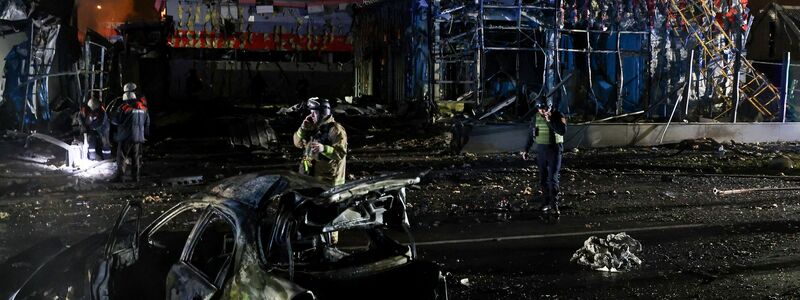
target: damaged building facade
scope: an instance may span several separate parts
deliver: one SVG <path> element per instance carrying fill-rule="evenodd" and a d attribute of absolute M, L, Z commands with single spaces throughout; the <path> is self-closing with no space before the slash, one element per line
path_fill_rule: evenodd
<path fill-rule="evenodd" d="M 800 298 L 800 215 L 799 158 L 800 6 L 741 0 L 0 0 L 0 287 L 0 299 L 78 298 L 121 299 L 461 299 Z M 94 159 L 90 150 L 89 109 L 117 118 L 102 127 L 114 142 L 94 143 Z M 333 169 L 336 178 L 323 183 L 317 175 Z M 134 169 L 128 181 L 125 174 L 128 163 Z"/>
<path fill-rule="evenodd" d="M 352 23 L 347 4 L 328 6 L 312 6 L 307 9 L 303 2 L 256 6 L 255 2 L 159 1 L 155 4 L 173 27 L 167 42 L 172 54 L 169 63 L 170 76 L 169 97 L 194 101 L 207 101 L 223 99 L 236 103 L 241 102 L 263 105 L 282 103 L 297 103 L 308 98 L 310 91 L 325 91 L 318 96 L 343 99 L 353 94 L 353 84 L 352 39 L 349 34 Z"/>
<path fill-rule="evenodd" d="M 68 89 L 50 89 L 51 85 L 61 85 L 60 81 L 50 79 L 50 74 L 72 70 L 71 65 L 76 62 L 80 52 L 76 51 L 77 41 L 73 43 L 69 40 L 69 24 L 73 21 L 71 11 L 75 10 L 71 4 L 49 3 L 33 7 L 25 1 L 5 1 L 0 7 L 0 27 L 3 37 L 1 44 L 4 50 L 2 102 L 7 102 L 2 108 L 4 127 L 26 129 L 32 125 L 47 125 L 53 119 L 58 117 L 51 109 L 52 101 L 59 97 L 75 97 L 69 93 L 76 91 Z"/>
<path fill-rule="evenodd" d="M 436 16 L 437 32 L 436 82 L 437 100 L 472 102 L 485 110 L 516 94 L 529 98 L 547 94 L 559 100 L 562 110 L 585 121 L 638 112 L 642 112 L 647 120 L 668 120 L 677 113 L 677 118 L 716 120 L 730 122 L 750 120 L 784 121 L 781 90 L 744 58 L 746 51 L 743 41 L 747 41 L 753 19 L 746 2 L 729 1 L 481 1 L 476 4 L 443 1 Z M 550 93 L 557 83 L 569 77 L 568 81 L 556 92 Z"/>
<path fill-rule="evenodd" d="M 571 1 L 508 0 L 502 1 L 379 1 L 351 4 L 346 1 L 312 3 L 289 1 L 264 4 L 253 1 L 155 1 L 152 6 L 162 16 L 160 21 L 118 24 L 117 37 L 126 44 L 125 51 L 99 50 L 90 49 L 103 43 L 87 42 L 79 64 L 72 44 L 72 59 L 49 71 L 46 57 L 25 60 L 44 62 L 27 66 L 30 78 L 58 72 L 80 72 L 81 90 L 68 97 L 87 99 L 87 91 L 107 89 L 118 94 L 120 79 L 142 81 L 153 98 L 172 99 L 155 103 L 203 101 L 253 106 L 296 102 L 308 97 L 309 90 L 322 91 L 318 96 L 350 101 L 354 98 L 365 98 L 403 113 L 416 109 L 433 114 L 437 105 L 474 113 L 476 117 L 493 115 L 505 121 L 521 121 L 529 116 L 531 100 L 543 96 L 555 101 L 574 120 L 589 121 L 621 116 L 636 116 L 632 120 L 709 122 L 794 121 L 794 93 L 786 93 L 782 66 L 765 69 L 747 59 L 748 55 L 757 60 L 764 56 L 758 48 L 751 55 L 745 47 L 753 28 L 760 33 L 775 26 L 757 21 L 776 14 L 773 7 L 761 19 L 742 1 Z M 22 82 L 39 86 L 52 84 L 28 80 L 5 80 L 7 98 L 16 97 L 14 111 L 24 102 L 31 116 L 49 117 L 48 109 L 33 111 L 46 97 L 32 93 L 13 93 Z M 10 1 L 4 15 L 17 31 L 22 30 L 20 20 L 29 20 L 24 1 Z M 778 15 L 783 16 L 790 10 L 782 9 Z"/>

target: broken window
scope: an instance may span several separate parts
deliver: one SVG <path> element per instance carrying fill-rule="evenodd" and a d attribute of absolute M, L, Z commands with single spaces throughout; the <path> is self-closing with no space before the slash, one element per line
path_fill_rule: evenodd
<path fill-rule="evenodd" d="M 234 233 L 232 223 L 216 211 L 212 211 L 210 217 L 202 228 L 200 233 L 191 250 L 189 260 L 189 264 L 201 272 L 211 282 L 218 286 L 223 283 L 228 268 L 232 259 L 234 250 Z"/>
<path fill-rule="evenodd" d="M 183 248 L 191 230 L 200 218 L 204 210 L 190 207 L 185 207 L 174 215 L 162 221 L 153 229 L 149 235 L 148 242 L 152 245 L 161 248 L 166 248 L 177 258 Z"/>
<path fill-rule="evenodd" d="M 277 221 L 270 220 L 263 222 L 260 229 L 262 248 L 266 260 L 269 264 L 292 270 L 303 272 L 311 272 L 328 271 L 365 264 L 372 263 L 399 255 L 406 255 L 409 249 L 388 238 L 382 230 L 377 228 L 362 228 L 358 227 L 342 229 L 334 232 L 320 232 L 321 227 L 307 226 L 304 221 L 288 220 L 279 217 Z M 330 215 L 328 211 L 323 214 L 332 219 L 335 214 Z M 279 231 L 273 231 L 274 226 L 278 226 Z"/>
<path fill-rule="evenodd" d="M 187 241 L 189 235 L 192 229 L 201 218 L 205 210 L 201 206 L 194 204 L 187 204 L 178 206 L 165 213 L 146 234 L 146 241 L 140 245 L 138 259 L 131 265 L 117 271 L 112 279 L 112 283 L 125 299 L 156 299 L 163 298 L 164 294 L 166 278 L 172 264 L 179 260 Z"/>

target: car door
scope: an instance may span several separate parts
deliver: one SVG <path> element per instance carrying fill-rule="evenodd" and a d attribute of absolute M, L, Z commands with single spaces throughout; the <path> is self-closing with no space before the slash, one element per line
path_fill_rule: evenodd
<path fill-rule="evenodd" d="M 194 228 L 188 239 L 180 259 L 177 263 L 173 264 L 167 277 L 166 286 L 167 299 L 209 299 L 216 298 L 227 278 L 234 263 L 236 239 L 237 232 L 233 220 L 217 208 L 209 206 L 201 219 Z"/>
<path fill-rule="evenodd" d="M 108 239 L 104 255 L 92 277 L 92 299 L 106 299 L 118 296 L 142 299 L 163 299 L 164 284 L 170 266 L 178 260 L 191 231 L 203 215 L 206 204 L 190 201 L 186 201 L 175 206 L 160 216 L 139 234 L 139 221 L 141 213 L 141 206 L 134 202 L 128 204 L 122 211 Z"/>
<path fill-rule="evenodd" d="M 92 275 L 91 283 L 92 287 L 91 294 L 91 299 L 108 299 L 111 292 L 109 289 L 109 283 L 115 270 L 131 265 L 138 259 L 138 239 L 142 209 L 141 202 L 135 201 L 128 201 L 120 213 L 107 239 L 103 254 Z"/>

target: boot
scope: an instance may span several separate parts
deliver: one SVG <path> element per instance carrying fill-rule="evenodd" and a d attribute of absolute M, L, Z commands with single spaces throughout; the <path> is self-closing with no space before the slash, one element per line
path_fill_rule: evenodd
<path fill-rule="evenodd" d="M 543 212 L 547 212 L 550 210 L 551 202 L 550 192 L 548 188 L 544 187 L 542 187 L 542 191 L 541 189 L 543 199 L 544 199 L 542 206 L 540 206 L 539 210 Z"/>
<path fill-rule="evenodd" d="M 559 207 L 561 202 L 560 193 L 560 189 L 558 188 L 554 188 L 553 190 L 552 188 L 552 193 L 550 198 L 551 200 L 551 204 L 552 212 L 557 215 L 560 215 L 560 212 Z"/>

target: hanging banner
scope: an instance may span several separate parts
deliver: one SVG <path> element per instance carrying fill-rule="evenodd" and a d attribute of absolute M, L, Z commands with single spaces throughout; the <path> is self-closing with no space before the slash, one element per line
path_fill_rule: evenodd
<path fill-rule="evenodd" d="M 232 5 L 221 5 L 220 8 L 220 14 L 223 19 L 234 19 L 234 20 L 239 18 L 238 11 L 239 13 L 238 6 L 234 4 Z"/>
<path fill-rule="evenodd" d="M 168 41 L 169 46 L 176 48 L 234 49 L 240 49 L 252 51 L 312 51 L 335 52 L 353 52 L 353 47 L 346 36 L 336 36 L 328 34 L 315 35 L 303 34 L 299 35 L 288 33 L 249 33 L 241 32 L 225 35 L 215 32 L 199 31 L 177 30 Z"/>
<path fill-rule="evenodd" d="M 257 14 L 273 14 L 274 12 L 274 6 L 270 5 L 258 5 L 257 7 L 256 5 L 256 10 Z"/>
<path fill-rule="evenodd" d="M 322 13 L 324 12 L 324 6 L 322 5 L 308 5 L 308 6 L 307 10 L 309 14 L 313 14 Z"/>

